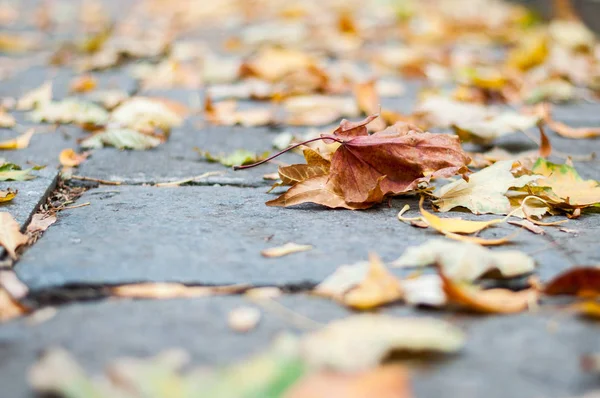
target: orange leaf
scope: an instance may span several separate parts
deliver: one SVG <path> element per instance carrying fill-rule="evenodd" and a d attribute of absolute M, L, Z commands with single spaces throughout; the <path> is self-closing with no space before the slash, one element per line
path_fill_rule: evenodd
<path fill-rule="evenodd" d="M 86 153 L 81 154 L 77 154 L 73 149 L 69 148 L 61 151 L 59 155 L 59 161 L 62 166 L 69 167 L 74 167 L 78 166 L 85 160 L 86 160 L 89 155 Z"/>
<path fill-rule="evenodd" d="M 287 391 L 283 398 L 369 398 L 373 397 L 382 398 L 412 398 L 412 394 L 407 371 L 399 365 L 384 365 L 365 372 L 352 374 L 325 372 L 310 375 L 300 380 Z"/>
<path fill-rule="evenodd" d="M 449 302 L 454 303 L 469 310 L 482 313 L 512 313 L 521 312 L 527 310 L 531 304 L 537 302 L 537 291 L 530 289 L 520 292 L 516 292 L 506 289 L 496 289 L 482 290 L 474 286 L 460 284 L 449 279 L 438 267 L 438 271 L 443 283 L 443 289 Z"/>
<path fill-rule="evenodd" d="M 600 268 L 592 267 L 575 267 L 559 275 L 550 281 L 544 289 L 544 293 L 548 295 L 566 295 L 589 296 L 596 296 L 600 295 Z"/>

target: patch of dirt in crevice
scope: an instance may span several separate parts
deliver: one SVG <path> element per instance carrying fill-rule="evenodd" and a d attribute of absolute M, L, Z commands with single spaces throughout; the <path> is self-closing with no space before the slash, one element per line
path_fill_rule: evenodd
<path fill-rule="evenodd" d="M 140 182 L 123 180 L 125 181 L 117 181 L 97 179 L 91 177 L 77 176 L 78 178 L 69 180 L 68 184 L 74 187 L 84 187 L 88 189 L 95 188 L 102 186 L 144 186 L 160 188 L 173 187 L 200 186 L 222 186 L 244 188 L 270 188 L 272 181 L 265 183 L 223 182 L 225 181 L 191 181 L 179 184 L 176 184 L 170 181 L 146 181 Z"/>
<path fill-rule="evenodd" d="M 244 294 L 251 289 L 262 288 L 275 288 L 280 290 L 284 294 L 293 294 L 304 293 L 312 290 L 317 284 L 309 281 L 292 284 L 276 285 L 215 285 L 196 283 L 181 283 L 180 285 L 191 288 L 196 287 L 215 288 L 215 294 L 211 294 L 194 296 L 176 295 L 165 297 L 158 296 L 154 297 L 136 297 L 118 296 L 113 293 L 113 289 L 120 287 L 138 285 L 150 285 L 153 283 L 145 281 L 143 282 L 134 282 L 114 284 L 103 284 L 73 283 L 41 289 L 30 290 L 26 296 L 19 300 L 19 303 L 31 310 L 36 310 L 48 306 L 58 306 L 77 302 L 94 301 L 111 298 L 118 299 L 133 299 L 152 300 L 186 298 L 193 298 L 215 296 L 239 296 Z M 166 284 L 173 285 L 179 284 L 176 282 L 169 282 Z M 230 287 L 240 286 L 232 290 Z M 223 289 L 223 293 L 219 293 L 219 289 Z M 157 286 L 164 283 L 156 282 Z"/>

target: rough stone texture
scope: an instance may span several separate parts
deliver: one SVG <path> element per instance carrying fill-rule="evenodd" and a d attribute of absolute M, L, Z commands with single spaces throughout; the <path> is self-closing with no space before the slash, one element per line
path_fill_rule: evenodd
<path fill-rule="evenodd" d="M 0 204 L 0 211 L 5 212 L 9 212 L 22 227 L 26 225 L 33 213 L 35 213 L 38 207 L 52 190 L 56 181 L 57 171 L 49 169 L 43 169 L 43 170 L 31 172 L 38 177 L 27 181 L 14 181 L 0 182 L 0 190 L 11 188 L 19 191 L 16 197 L 10 202 Z"/>
<path fill-rule="evenodd" d="M 218 163 L 207 162 L 194 148 L 210 152 L 214 155 L 228 154 L 238 149 L 244 149 L 258 153 L 272 151 L 272 141 L 278 133 L 265 128 L 221 127 L 204 125 L 200 119 L 190 119 L 181 127 L 173 130 L 168 141 L 153 150 L 145 151 L 120 151 L 110 148 L 95 150 L 92 156 L 80 168 L 80 175 L 108 180 L 120 181 L 130 184 L 152 183 L 178 180 L 188 177 L 196 176 L 209 172 L 221 172 L 222 174 L 209 177 L 204 183 L 230 185 L 255 186 L 270 186 L 274 181 L 265 181 L 262 175 L 277 172 L 277 164 L 271 164 L 252 169 L 235 171 Z M 302 157 L 291 153 L 279 157 L 280 162 L 288 163 L 302 162 Z"/>
<path fill-rule="evenodd" d="M 144 280 L 218 284 L 228 283 L 291 284 L 305 281 L 318 282 L 335 270 L 339 265 L 353 263 L 366 259 L 369 252 L 379 253 L 387 262 L 396 259 L 406 247 L 419 244 L 440 235 L 428 230 L 419 229 L 397 221 L 396 214 L 407 201 L 394 199 L 392 209 L 384 205 L 367 211 L 330 210 L 314 205 L 305 205 L 289 209 L 266 207 L 263 202 L 274 196 L 265 194 L 264 188 L 207 187 L 157 188 L 153 187 L 104 187 L 86 192 L 79 203 L 90 202 L 90 206 L 62 213 L 59 220 L 36 245 L 26 252 L 16 268 L 18 274 L 32 289 L 78 282 L 97 283 L 119 283 Z M 522 231 L 512 247 L 534 255 L 540 265 L 539 273 L 544 280 L 573 264 L 570 259 L 554 248 L 552 243 L 543 237 Z M 314 250 L 278 258 L 266 259 L 259 254 L 263 249 L 291 242 L 314 245 Z M 497 238 L 511 233 L 517 228 L 508 224 L 482 232 L 482 237 Z M 476 217 L 465 213 L 447 213 L 468 218 Z M 416 198 L 408 202 L 416 209 Z"/>
<path fill-rule="evenodd" d="M 196 365 L 223 365 L 263 351 L 276 335 L 285 331 L 300 332 L 288 319 L 266 310 L 257 329 L 247 334 L 236 334 L 227 327 L 227 313 L 237 306 L 252 304 L 239 297 L 213 297 L 187 300 L 151 301 L 108 301 L 97 303 L 68 305 L 60 309 L 55 317 L 41 324 L 31 325 L 27 319 L 15 321 L 0 327 L 0 382 L 3 386 L 3 396 L 14 398 L 31 397 L 26 381 L 27 370 L 35 361 L 38 354 L 48 347 L 61 346 L 69 350 L 90 373 L 97 374 L 113 359 L 125 356 L 145 357 L 173 347 L 185 348 Z M 566 314 L 558 321 L 550 312 L 498 317 L 473 317 L 431 312 L 424 315 L 440 316 L 463 328 L 467 334 L 467 345 L 461 353 L 442 361 L 431 362 L 425 367 L 415 367 L 413 381 L 416 397 L 454 396 L 458 397 L 527 398 L 535 397 L 560 398 L 578 395 L 599 387 L 596 376 L 583 373 L 579 367 L 580 355 L 598 350 L 597 338 L 598 328 L 595 324 L 576 319 Z M 277 301 L 293 311 L 323 324 L 351 313 L 329 300 L 303 296 L 287 296 Z M 392 307 L 384 312 L 401 316 L 413 314 L 408 308 Z"/>

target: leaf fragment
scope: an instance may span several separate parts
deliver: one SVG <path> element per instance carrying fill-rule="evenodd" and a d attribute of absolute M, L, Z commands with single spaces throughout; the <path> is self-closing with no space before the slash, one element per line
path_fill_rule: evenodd
<path fill-rule="evenodd" d="M 261 254 L 263 257 L 272 258 L 280 257 L 295 253 L 307 251 L 314 249 L 312 245 L 301 245 L 291 242 L 289 242 L 281 246 L 267 249 L 261 251 Z"/>
<path fill-rule="evenodd" d="M 20 232 L 20 226 L 10 213 L 6 212 L 0 212 L 0 243 L 5 249 L 12 259 L 17 259 L 16 250 L 19 246 L 26 244 L 28 240 L 27 236 Z"/>
<path fill-rule="evenodd" d="M 61 151 L 59 155 L 59 161 L 62 166 L 67 167 L 75 167 L 79 166 L 82 162 L 86 160 L 89 155 L 88 153 L 78 154 L 71 148 L 68 148 Z"/>
<path fill-rule="evenodd" d="M 13 189 L 9 188 L 5 191 L 0 189 L 0 203 L 3 203 L 8 202 L 14 199 L 19 191 L 11 190 Z"/>
<path fill-rule="evenodd" d="M 28 169 L 22 170 L 18 165 L 11 163 L 4 163 L 0 165 L 0 181 L 21 181 L 30 180 L 36 177 L 30 174 L 33 169 Z"/>
<path fill-rule="evenodd" d="M 157 129 L 167 132 L 173 128 L 181 126 L 188 111 L 186 107 L 180 103 L 159 98 L 143 97 L 133 97 L 128 99 L 115 108 L 110 116 L 110 121 L 131 129 L 143 132 L 153 133 Z"/>
<path fill-rule="evenodd" d="M 56 215 L 48 214 L 37 213 L 33 215 L 31 220 L 27 227 L 26 233 L 30 234 L 35 233 L 42 232 L 46 230 L 53 224 L 57 221 Z"/>
<path fill-rule="evenodd" d="M 403 293 L 401 283 L 385 266 L 377 255 L 370 254 L 368 263 L 361 263 L 351 266 L 342 266 L 317 286 L 312 292 L 322 296 L 330 297 L 349 307 L 360 310 L 370 310 L 402 299 Z"/>
<path fill-rule="evenodd" d="M 237 332 L 242 333 L 246 333 L 254 329 L 258 324 L 260 320 L 261 316 L 261 311 L 254 307 L 245 306 L 236 308 L 229 312 L 228 317 L 228 324 L 231 329 Z"/>
<path fill-rule="evenodd" d="M 32 136 L 34 135 L 35 131 L 34 129 L 28 129 L 26 132 L 16 138 L 1 142 L 0 143 L 0 150 L 12 150 L 23 149 L 28 147 Z"/>
<path fill-rule="evenodd" d="M 26 93 L 18 100 L 16 108 L 18 110 L 30 110 L 36 107 L 41 106 L 51 101 L 52 97 L 52 81 L 47 81 L 39 87 L 32 90 Z"/>

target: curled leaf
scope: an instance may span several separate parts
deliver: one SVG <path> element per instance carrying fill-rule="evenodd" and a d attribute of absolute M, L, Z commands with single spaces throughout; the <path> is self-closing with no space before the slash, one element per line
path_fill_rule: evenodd
<path fill-rule="evenodd" d="M 538 293 L 533 289 L 517 292 L 506 289 L 495 289 L 483 290 L 471 285 L 457 283 L 446 276 L 440 270 L 439 274 L 442 279 L 443 289 L 449 302 L 456 304 L 468 310 L 484 313 L 512 313 L 521 312 L 527 310 L 530 306 L 534 306 L 537 302 Z"/>
<path fill-rule="evenodd" d="M 403 296 L 403 291 L 399 280 L 392 274 L 387 269 L 376 254 L 370 254 L 369 263 L 360 263 L 353 266 L 343 266 L 316 287 L 313 291 L 317 294 L 333 298 L 347 306 L 361 310 L 368 310 L 400 300 Z"/>

